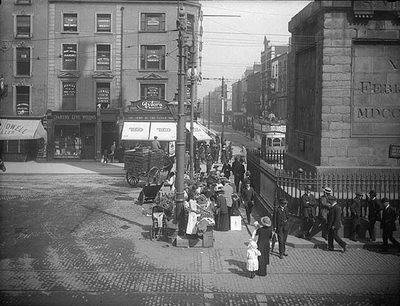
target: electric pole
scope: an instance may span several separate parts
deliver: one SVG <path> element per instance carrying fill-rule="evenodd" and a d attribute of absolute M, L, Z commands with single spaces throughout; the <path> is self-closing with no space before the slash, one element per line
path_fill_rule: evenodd
<path fill-rule="evenodd" d="M 175 216 L 178 226 L 178 233 L 180 232 L 181 226 L 179 218 L 183 211 L 184 207 L 184 167 L 185 145 L 185 109 L 184 105 L 185 99 L 185 80 L 184 63 L 185 57 L 184 52 L 184 38 L 186 31 L 187 22 L 186 17 L 186 13 L 182 4 L 178 1 L 178 18 L 177 22 L 178 36 L 178 48 L 179 50 L 178 55 L 179 59 L 178 64 L 178 115 L 177 130 L 176 153 L 176 178 L 175 182 L 176 192 L 176 203 Z"/>
<path fill-rule="evenodd" d="M 225 96 L 224 91 L 225 93 L 224 86 L 224 77 L 223 76 L 221 82 L 222 80 L 221 98 L 221 119 L 222 123 L 221 136 L 221 148 L 222 150 L 222 146 L 224 138 L 224 130 L 225 112 Z"/>

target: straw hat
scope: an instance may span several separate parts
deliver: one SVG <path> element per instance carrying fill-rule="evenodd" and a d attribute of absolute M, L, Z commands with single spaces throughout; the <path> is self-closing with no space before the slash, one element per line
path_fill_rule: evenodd
<path fill-rule="evenodd" d="M 261 218 L 260 222 L 263 226 L 270 227 L 271 225 L 271 221 L 269 217 L 267 216 L 265 216 Z"/>
<path fill-rule="evenodd" d="M 214 191 L 219 192 L 223 191 L 223 185 L 222 184 L 218 184 L 214 187 Z"/>
<path fill-rule="evenodd" d="M 248 248 L 258 249 L 256 248 L 258 247 L 256 242 L 254 240 L 250 239 L 248 246 Z"/>
<path fill-rule="evenodd" d="M 329 187 L 325 187 L 324 190 L 325 193 L 330 194 L 332 193 L 332 189 Z"/>

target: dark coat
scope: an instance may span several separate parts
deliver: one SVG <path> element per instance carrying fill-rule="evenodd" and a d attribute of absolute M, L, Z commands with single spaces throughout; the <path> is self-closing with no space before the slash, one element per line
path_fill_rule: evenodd
<path fill-rule="evenodd" d="M 270 239 L 272 235 L 272 231 L 271 227 L 266 227 L 264 226 L 258 229 L 257 230 L 256 235 L 258 235 L 258 239 L 257 243 L 259 251 L 261 252 L 261 256 L 258 257 L 259 265 L 259 269 L 258 271 L 259 275 L 264 276 L 267 274 L 267 267 L 265 267 L 269 264 L 270 244 Z"/>
<path fill-rule="evenodd" d="M 382 214 L 382 219 L 380 227 L 385 231 L 395 231 L 396 229 L 395 220 L 396 222 L 397 215 L 395 210 L 393 207 L 389 206 L 388 208 L 384 208 Z"/>
<path fill-rule="evenodd" d="M 382 207 L 382 205 L 380 201 L 376 198 L 372 199 L 369 199 L 368 204 L 368 220 L 373 221 L 379 221 L 381 220 L 380 211 Z"/>
<path fill-rule="evenodd" d="M 340 228 L 342 224 L 341 219 L 341 207 L 337 204 L 330 208 L 328 216 L 328 229 L 330 229 L 333 227 L 335 227 L 335 229 L 339 229 Z"/>
<path fill-rule="evenodd" d="M 251 186 L 249 189 L 245 188 L 241 190 L 241 196 L 244 206 L 246 206 L 250 203 L 254 206 L 255 200 L 256 195 L 254 190 Z"/>
<path fill-rule="evenodd" d="M 362 199 L 359 197 L 355 197 L 352 202 L 350 209 L 351 213 L 351 216 L 356 224 L 360 224 L 361 211 Z"/>
<path fill-rule="evenodd" d="M 327 219 L 328 214 L 330 209 L 329 204 L 328 198 L 325 194 L 321 196 L 319 200 L 319 216 L 325 219 Z"/>
<path fill-rule="evenodd" d="M 281 206 L 279 206 L 274 209 L 273 220 L 274 228 L 276 228 L 279 232 L 279 228 L 283 227 L 288 225 L 289 217 L 289 213 L 287 205 L 286 207 L 285 205 L 282 211 Z M 286 223 L 285 221 L 286 219 Z"/>
<path fill-rule="evenodd" d="M 316 200 L 313 194 L 308 195 L 306 192 L 301 198 L 301 208 L 303 217 L 307 218 L 311 218 L 315 217 L 316 213 L 315 214 Z"/>

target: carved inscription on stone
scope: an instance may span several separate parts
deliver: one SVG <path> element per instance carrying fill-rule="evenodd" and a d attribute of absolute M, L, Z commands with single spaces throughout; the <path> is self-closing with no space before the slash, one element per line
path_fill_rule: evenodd
<path fill-rule="evenodd" d="M 352 136 L 396 137 L 400 136 L 400 51 L 400 45 L 383 44 L 354 44 L 353 71 L 353 89 L 351 122 Z"/>

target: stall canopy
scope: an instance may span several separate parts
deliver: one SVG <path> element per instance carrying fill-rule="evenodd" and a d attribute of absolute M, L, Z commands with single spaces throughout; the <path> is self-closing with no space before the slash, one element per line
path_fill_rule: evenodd
<path fill-rule="evenodd" d="M 213 139 L 207 134 L 203 128 L 203 126 L 195 122 L 193 122 L 193 136 L 199 141 L 205 141 Z M 186 122 L 186 128 L 190 133 L 190 122 Z"/>
<path fill-rule="evenodd" d="M 11 119 L 0 119 L 0 140 L 27 140 L 38 139 L 43 138 L 47 143 L 47 133 L 42 124 L 40 120 L 33 120 Z"/>
<path fill-rule="evenodd" d="M 176 131 L 177 127 L 175 122 L 124 122 L 124 124 L 121 136 L 121 140 L 153 140 L 156 135 L 160 141 L 176 141 Z"/>

